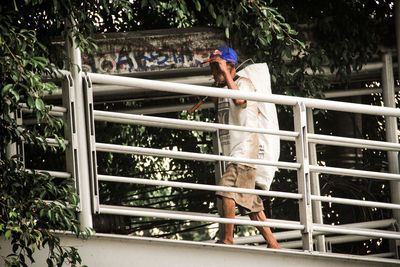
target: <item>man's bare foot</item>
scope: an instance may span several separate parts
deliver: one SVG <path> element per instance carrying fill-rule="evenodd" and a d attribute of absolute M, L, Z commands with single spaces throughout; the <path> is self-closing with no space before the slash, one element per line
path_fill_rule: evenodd
<path fill-rule="evenodd" d="M 274 243 L 272 244 L 268 244 L 268 248 L 277 249 L 281 249 L 280 245 L 278 243 Z"/>
<path fill-rule="evenodd" d="M 233 241 L 225 240 L 221 240 L 222 242 L 223 243 L 227 245 L 233 245 Z"/>

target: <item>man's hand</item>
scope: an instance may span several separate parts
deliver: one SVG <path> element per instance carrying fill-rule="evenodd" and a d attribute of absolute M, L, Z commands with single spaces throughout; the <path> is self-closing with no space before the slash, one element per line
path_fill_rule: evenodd
<path fill-rule="evenodd" d="M 230 75 L 230 73 L 227 67 L 227 61 L 223 59 L 222 59 L 218 56 L 216 57 L 215 57 L 210 60 L 210 64 L 213 63 L 217 63 L 219 69 L 226 78 L 226 75 Z"/>
<path fill-rule="evenodd" d="M 233 68 L 233 73 L 228 69 L 227 65 L 227 61 L 217 56 L 218 57 L 215 57 L 210 60 L 210 64 L 218 64 L 217 66 L 219 70 L 224 77 L 227 85 L 229 89 L 235 90 L 239 90 L 239 89 L 237 85 L 233 80 L 233 76 L 234 77 L 236 73 L 234 69 Z M 241 105 L 243 109 L 244 108 L 248 105 L 247 104 L 246 100 L 238 99 L 233 99 L 233 100 L 236 105 Z"/>

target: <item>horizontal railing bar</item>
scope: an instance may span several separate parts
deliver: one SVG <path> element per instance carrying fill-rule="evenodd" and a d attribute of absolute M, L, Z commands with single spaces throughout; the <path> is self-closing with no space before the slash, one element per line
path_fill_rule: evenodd
<path fill-rule="evenodd" d="M 357 235 L 374 237 L 392 239 L 400 239 L 400 233 L 398 232 L 369 229 L 351 228 L 352 227 L 337 226 L 317 224 L 313 224 L 313 230 L 316 231 L 321 231 L 331 233 L 340 234 L 344 234 Z"/>
<path fill-rule="evenodd" d="M 353 199 L 349 199 L 333 197 L 323 196 L 311 195 L 311 199 L 317 201 L 329 202 L 334 203 L 340 204 L 355 205 L 361 206 L 378 208 L 395 209 L 400 209 L 400 204 L 387 203 L 372 201 L 359 200 Z"/>
<path fill-rule="evenodd" d="M 46 140 L 49 146 L 53 146 L 58 147 L 59 145 L 57 141 L 55 140 L 57 139 L 51 138 L 46 138 Z M 68 145 L 69 144 L 68 140 L 64 140 L 65 145 Z M 37 138 L 41 140 L 43 139 L 39 138 Z"/>
<path fill-rule="evenodd" d="M 28 119 L 23 118 L 24 120 L 24 124 L 33 125 L 33 124 L 37 124 L 37 120 L 36 118 L 32 118 Z M 49 114 L 55 117 L 63 117 L 64 113 L 62 112 L 49 111 Z M 34 112 L 30 109 L 21 109 L 23 113 L 27 113 L 29 114 Z"/>
<path fill-rule="evenodd" d="M 345 142 L 333 141 L 324 140 L 318 141 L 317 141 L 314 140 L 309 143 L 314 143 L 318 145 L 336 146 L 341 147 L 359 148 L 362 149 L 371 149 L 387 151 L 398 151 L 398 149 L 396 148 L 380 147 L 372 145 L 353 144 Z"/>
<path fill-rule="evenodd" d="M 150 208 L 134 207 L 134 210 L 151 212 L 160 211 L 164 213 L 175 214 L 179 214 L 197 216 L 209 216 L 217 218 L 218 218 L 222 217 L 218 214 L 214 213 L 210 213 L 192 212 L 173 210 L 158 209 Z M 282 223 L 294 225 L 301 225 L 299 221 L 282 220 L 278 219 L 269 219 L 267 220 L 273 223 Z M 239 215 L 235 217 L 235 219 L 248 221 L 251 219 L 247 216 L 245 216 Z M 122 208 L 132 208 L 130 207 L 115 206 L 113 207 Z M 293 230 L 296 231 L 300 231 L 298 230 Z"/>
<path fill-rule="evenodd" d="M 209 131 L 213 132 L 219 129 L 227 130 L 242 131 L 258 133 L 265 134 L 280 135 L 281 136 L 296 137 L 299 135 L 297 132 L 277 130 L 265 129 L 261 128 L 247 127 L 225 124 L 205 122 L 193 121 L 176 119 L 156 117 L 152 116 L 141 115 L 122 113 L 112 112 L 106 111 L 94 110 L 94 115 L 96 120 L 106 121 L 111 122 L 119 122 L 131 124 L 138 124 L 138 122 L 144 123 L 147 122 L 158 123 L 154 125 L 159 127 L 168 126 L 171 128 L 175 128 L 177 126 L 188 126 L 187 130 L 201 129 L 204 131 Z"/>
<path fill-rule="evenodd" d="M 45 139 L 49 146 L 58 147 L 59 145 L 56 140 L 57 139 L 51 138 L 47 138 Z M 21 141 L 25 142 L 27 144 L 32 144 L 24 141 L 26 140 L 22 137 L 21 136 Z M 37 137 L 37 141 L 38 140 L 43 142 L 43 138 L 39 137 Z M 68 145 L 69 143 L 69 141 L 68 140 L 64 140 L 65 145 Z"/>
<path fill-rule="evenodd" d="M 67 112 L 67 108 L 59 106 L 53 106 L 51 109 L 51 111 L 56 112 L 65 113 Z"/>
<path fill-rule="evenodd" d="M 301 238 L 302 235 L 300 230 L 292 230 L 290 231 L 286 231 L 278 232 L 274 233 L 274 236 L 277 241 L 283 240 L 287 240 Z M 265 240 L 260 233 L 258 235 L 242 237 L 234 238 L 234 244 L 243 244 L 256 243 L 265 242 Z"/>
<path fill-rule="evenodd" d="M 396 143 L 385 142 L 381 141 L 367 140 L 356 138 L 352 138 L 333 136 L 317 134 L 313 134 L 309 133 L 308 138 L 309 142 L 313 143 L 322 144 L 353 147 L 358 148 L 365 148 L 385 150 L 400 150 L 400 144 Z"/>
<path fill-rule="evenodd" d="M 241 225 L 256 226 L 263 226 L 297 230 L 303 230 L 305 226 L 289 223 L 276 223 L 265 221 L 266 222 L 255 221 L 251 221 L 240 219 L 232 219 L 213 217 L 205 215 L 187 215 L 171 211 L 155 210 L 154 211 L 142 210 L 141 208 L 100 205 L 100 214 L 109 214 L 131 216 L 138 216 L 180 220 L 203 221 L 218 223 L 225 223 Z M 340 226 L 334 226 L 318 224 L 313 224 L 313 229 L 316 231 L 340 234 L 346 234 L 366 236 L 383 238 L 394 239 L 400 239 L 400 233 L 391 231 L 376 230 L 370 229 L 352 228 Z"/>
<path fill-rule="evenodd" d="M 93 83 L 109 84 L 135 87 L 139 86 L 153 90 L 172 92 L 205 96 L 220 97 L 226 97 L 236 99 L 244 99 L 254 101 L 271 103 L 294 106 L 299 102 L 303 102 L 306 107 L 327 110 L 331 110 L 376 115 L 393 116 L 400 117 L 400 109 L 377 106 L 374 106 L 327 100 L 315 99 L 281 95 L 272 94 L 252 93 L 244 92 L 236 90 L 226 90 L 209 87 L 201 86 L 158 81 L 127 77 L 116 76 L 94 73 L 87 73 Z"/>
<path fill-rule="evenodd" d="M 381 228 L 385 228 L 393 226 L 397 221 L 394 219 L 386 219 L 382 220 L 372 221 L 357 223 L 343 224 L 342 227 L 361 228 L 370 229 Z M 274 237 L 278 240 L 285 240 L 292 239 L 301 238 L 301 231 L 294 230 L 292 231 L 286 231 L 274 233 Z M 254 236 L 234 238 L 234 244 L 241 244 L 254 243 L 263 242 L 264 238 L 260 235 L 256 235 Z M 334 234 L 333 233 L 313 231 L 313 236 Z M 326 241 L 330 238 L 336 238 L 334 237 L 326 237 Z M 350 236 L 347 235 L 342 237 L 342 239 Z"/>
<path fill-rule="evenodd" d="M 371 237 L 363 236 L 348 236 L 344 235 L 346 236 L 337 236 L 338 238 L 335 242 L 331 242 L 330 238 L 333 238 L 331 237 L 326 237 L 325 239 L 325 243 L 337 244 L 341 244 L 353 242 L 369 240 L 371 239 Z M 303 244 L 302 240 L 294 240 L 292 241 L 288 241 L 279 243 L 282 248 L 292 248 L 292 249 L 296 248 L 300 248 L 304 245 Z M 274 232 L 274 237 L 276 237 L 276 235 Z"/>
<path fill-rule="evenodd" d="M 141 178 L 126 177 L 105 175 L 98 174 L 97 178 L 100 181 L 116 182 L 125 183 L 141 184 L 159 186 L 166 186 L 183 188 L 192 189 L 212 191 L 217 191 L 230 192 L 241 193 L 256 194 L 262 196 L 279 197 L 293 199 L 302 199 L 302 195 L 297 193 L 291 193 L 274 191 L 270 191 L 255 189 L 250 189 L 231 187 L 213 185 L 199 184 L 195 184 L 183 182 L 162 181 L 158 180 L 153 180 Z"/>
<path fill-rule="evenodd" d="M 387 252 L 383 253 L 372 254 L 360 255 L 363 257 L 368 257 L 385 258 L 391 258 L 396 257 L 396 253 L 394 252 Z"/>
<path fill-rule="evenodd" d="M 387 219 L 380 220 L 361 222 L 345 224 L 341 225 L 341 227 L 361 228 L 365 228 L 369 229 L 380 228 L 390 227 L 391 226 L 397 222 L 396 219 L 391 218 Z M 317 235 L 323 234 L 327 234 L 328 233 L 322 232 L 313 232 Z"/>
<path fill-rule="evenodd" d="M 343 235 L 339 236 L 330 236 L 325 238 L 326 242 L 328 242 L 332 244 L 340 244 L 352 242 L 368 240 L 369 239 L 371 239 L 371 237 L 364 236 L 348 235 Z"/>
<path fill-rule="evenodd" d="M 99 210 L 101 214 L 109 214 L 131 216 L 136 216 L 151 217 L 168 219 L 183 220 L 200 221 L 204 222 L 225 223 L 241 225 L 258 226 L 263 226 L 297 230 L 303 230 L 304 226 L 291 223 L 277 223 L 266 221 L 263 222 L 259 221 L 251 221 L 240 219 L 229 219 L 225 218 L 215 217 L 204 215 L 186 215 L 178 213 L 172 212 L 166 212 L 162 210 L 148 211 L 144 211 L 139 208 L 129 207 L 124 207 L 105 205 L 100 205 Z"/>
<path fill-rule="evenodd" d="M 235 157 L 215 155 L 203 154 L 201 153 L 187 152 L 166 150 L 150 148 L 139 147 L 135 147 L 120 145 L 100 143 L 96 143 L 96 150 L 99 151 L 106 152 L 123 153 L 134 154 L 150 156 L 163 157 L 176 158 L 189 160 L 212 161 L 225 161 L 239 163 L 244 163 L 260 165 L 274 166 L 279 168 L 296 170 L 300 168 L 301 165 L 298 163 L 282 162 L 276 161 L 271 161 L 256 159 L 251 159 Z"/>
<path fill-rule="evenodd" d="M 159 106 L 147 107 L 131 109 L 115 110 L 113 111 L 116 112 L 120 112 L 130 114 L 136 114 L 141 115 L 139 114 L 145 115 L 158 114 L 174 112 L 179 112 L 186 111 L 192 108 L 194 104 L 195 103 L 188 103 L 184 104 L 168 105 L 163 106 Z M 214 109 L 215 108 L 215 104 L 211 102 L 206 102 L 199 107 L 198 110 L 210 109 Z M 177 95 L 176 98 L 178 98 L 183 97 L 183 95 L 179 95 L 179 97 Z M 191 95 L 190 95 L 190 97 L 195 97 Z"/>
<path fill-rule="evenodd" d="M 68 110 L 64 107 L 58 106 L 52 106 L 50 113 L 51 112 L 56 113 L 60 113 L 60 114 L 68 112 L 66 111 Z M 19 106 L 23 111 L 28 112 L 32 112 L 32 108 L 31 110 L 27 105 L 28 104 L 22 103 L 20 104 L 19 105 Z"/>
<path fill-rule="evenodd" d="M 294 241 L 289 241 L 279 242 L 280 247 L 286 249 L 291 249 L 302 248 L 303 244 L 302 240 L 292 240 Z M 275 234 L 274 235 L 275 237 Z"/>
<path fill-rule="evenodd" d="M 98 110 L 94 110 L 94 116 L 96 121 L 102 121 L 122 123 L 139 125 L 152 126 L 163 127 L 192 130 L 196 130 L 200 129 L 212 132 L 216 131 L 215 127 L 211 127 L 208 123 L 202 122 L 173 119 L 165 118 L 150 116 L 116 112 L 102 111 Z"/>
<path fill-rule="evenodd" d="M 177 119 L 164 118 L 140 115 L 94 110 L 95 120 L 121 123 L 134 124 L 142 124 L 147 126 L 164 127 L 179 129 L 213 131 L 220 129 L 244 131 L 284 136 L 289 137 L 294 137 L 298 136 L 298 133 L 290 131 L 272 130 L 257 128 L 245 127 L 214 123 L 181 120 Z M 400 150 L 400 144 L 379 141 L 358 139 L 356 138 L 351 138 L 314 134 L 308 134 L 309 142 L 313 143 L 361 148 L 365 148 L 387 150 Z M 289 138 L 288 141 L 294 141 L 294 138 Z"/>
<path fill-rule="evenodd" d="M 309 168 L 311 172 L 330 174 L 346 176 L 358 177 L 374 179 L 378 179 L 391 180 L 397 181 L 400 180 L 400 174 L 385 173 L 369 171 L 359 170 L 347 169 L 343 168 L 331 167 L 312 165 L 310 165 Z"/>
<path fill-rule="evenodd" d="M 55 171 L 41 170 L 33 170 L 36 173 L 47 173 L 52 176 L 58 178 L 63 178 L 67 179 L 72 177 L 71 173 L 59 171 Z M 28 170 L 27 171 L 32 173 L 32 170 Z"/>
<path fill-rule="evenodd" d="M 283 141 L 288 141 L 295 142 L 295 137 L 285 136 L 280 136 L 280 140 Z"/>
<path fill-rule="evenodd" d="M 368 95 L 375 94 L 380 94 L 384 91 L 381 87 L 378 87 L 374 88 L 356 88 L 337 91 L 328 92 L 324 92 L 325 98 L 336 98 L 354 96 Z M 394 88 L 396 93 L 400 91 L 400 87 L 396 86 Z"/>
<path fill-rule="evenodd" d="M 127 119 L 115 118 L 114 120 L 111 118 L 107 118 L 100 116 L 96 116 L 96 121 L 103 121 L 108 122 L 125 124 L 136 125 L 140 125 L 150 127 L 166 128 L 170 129 L 185 130 L 200 131 L 215 132 L 215 130 L 210 128 L 205 128 L 193 126 L 191 127 L 179 125 L 174 125 L 166 123 L 158 123 L 146 121 L 141 122 L 137 121 L 131 121 Z"/>

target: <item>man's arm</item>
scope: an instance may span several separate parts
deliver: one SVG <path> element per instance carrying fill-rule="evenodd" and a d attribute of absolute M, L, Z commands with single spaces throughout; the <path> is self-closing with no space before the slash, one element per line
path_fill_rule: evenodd
<path fill-rule="evenodd" d="M 224 73 L 226 72 L 223 73 L 227 84 L 228 88 L 234 90 L 240 90 L 239 88 L 233 79 L 232 75 L 228 72 Z M 237 105 L 241 105 L 246 103 L 246 100 L 240 99 L 233 99 L 234 103 Z"/>
<path fill-rule="evenodd" d="M 218 66 L 220 70 L 224 76 L 226 82 L 229 89 L 236 90 L 240 90 L 236 83 L 235 83 L 231 74 L 230 71 L 229 71 L 225 60 L 224 60 L 219 57 L 216 57 L 211 60 L 212 63 L 218 63 Z M 246 103 L 246 100 L 240 99 L 233 99 L 234 103 L 237 105 L 241 105 Z"/>

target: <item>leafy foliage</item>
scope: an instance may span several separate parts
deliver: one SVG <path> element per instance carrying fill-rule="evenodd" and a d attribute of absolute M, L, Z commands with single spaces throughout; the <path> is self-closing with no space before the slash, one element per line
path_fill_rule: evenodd
<path fill-rule="evenodd" d="M 33 173 L 24 169 L 22 165 L 13 158 L 12 160 L 4 159 L 0 163 L 2 177 L 0 186 L 1 194 L 0 232 L 6 239 L 11 241 L 12 251 L 9 255 L 1 255 L 7 266 L 28 266 L 28 260 L 35 262 L 33 254 L 37 249 L 43 249 L 46 245 L 49 249 L 49 255 L 47 260 L 48 266 L 60 266 L 64 263 L 75 264 L 81 264 L 81 259 L 75 248 L 71 247 L 66 248 L 61 246 L 59 237 L 52 231 L 56 229 L 73 231 L 80 236 L 79 223 L 75 214 L 80 200 L 76 194 L 71 194 L 74 190 L 73 184 L 71 180 L 67 180 L 60 182 L 55 180 L 49 175 L 45 173 Z M 52 200 L 51 203 L 44 200 Z"/>
<path fill-rule="evenodd" d="M 63 130 L 63 121 L 50 115 L 51 106 L 46 105 L 43 99 L 44 94 L 52 93 L 58 87 L 52 82 L 46 81 L 44 77 L 49 77 L 54 71 L 54 65 L 50 64 L 47 58 L 46 48 L 38 39 L 35 27 L 23 25 L 23 21 L 29 25 L 29 19 L 23 20 L 17 10 L 27 6 L 35 6 L 39 3 L 22 2 L 17 4 L 14 0 L 14 5 L 8 6 L 12 2 L 2 3 L 0 7 L 2 14 L 0 18 L 0 79 L 1 83 L 0 126 L 1 141 L 0 146 L 0 169 L 1 173 L 0 188 L 0 235 L 11 241 L 12 251 L 9 255 L 0 255 L 7 266 L 28 266 L 28 260 L 34 261 L 33 251 L 47 246 L 49 250 L 47 262 L 48 266 L 60 266 L 65 263 L 80 264 L 81 260 L 75 248 L 65 248 L 60 245 L 60 241 L 53 230 L 73 231 L 78 236 L 82 235 L 76 215 L 79 199 L 73 188 L 71 179 L 61 182 L 46 174 L 29 171 L 25 169 L 21 154 L 10 155 L 9 145 L 20 143 L 23 139 L 25 143 L 36 145 L 38 149 L 44 151 L 48 149 L 46 138 L 51 137 L 57 140 L 59 147 L 52 150 L 65 150 L 65 143 L 59 133 Z M 36 120 L 37 125 L 28 128 L 16 120 L 22 105 L 31 112 Z"/>
<path fill-rule="evenodd" d="M 66 21 L 74 19 L 77 23 L 78 29 L 72 29 L 77 40 L 76 45 L 86 52 L 94 52 L 96 48 L 92 35 L 97 32 L 117 32 L 169 28 L 183 28 L 195 26 L 208 26 L 222 28 L 230 44 L 255 60 L 269 62 L 274 92 L 287 94 L 320 97 L 333 86 L 327 78 L 319 74 L 334 73 L 340 86 L 348 87 L 350 73 L 358 70 L 375 56 L 379 45 L 392 45 L 393 41 L 393 19 L 390 1 L 335 1 L 327 3 L 319 1 L 233 1 L 185 0 L 159 1 L 150 0 L 130 1 L 71 1 L 15 1 L 3 1 L 0 5 L 0 39 L 1 123 L 0 127 L 1 143 L 0 165 L 1 169 L 1 204 L 0 234 L 12 240 L 14 254 L 4 258 L 10 266 L 26 265 L 25 257 L 32 260 L 34 248 L 48 244 L 51 252 L 47 262 L 49 266 L 67 261 L 77 264 L 81 261 L 75 248 L 65 249 L 59 246 L 59 240 L 49 229 L 72 230 L 79 235 L 76 217 L 76 194 L 67 195 L 64 190 L 72 190 L 69 181 L 61 182 L 43 174 L 31 173 L 24 169 L 21 156 L 16 154 L 11 160 L 7 154 L 7 145 L 23 140 L 46 150 L 46 137 L 56 137 L 62 150 L 64 144 L 60 133 L 64 127 L 62 121 L 49 115 L 50 107 L 44 102 L 43 95 L 57 89 L 56 84 L 43 79 L 43 75 L 51 75 L 55 68 L 48 59 L 58 52 L 50 43 L 54 36 L 66 37 Z M 157 158 L 110 154 L 99 154 L 100 173 L 169 180 L 197 182 L 212 184 L 213 168 L 211 164 L 180 160 L 167 161 Z M 103 203 L 205 212 L 216 209 L 213 205 L 213 194 L 177 189 L 163 188 L 151 189 L 144 186 L 124 186 L 116 184 L 103 183 L 101 193 Z M 97 124 L 98 141 L 132 145 L 200 152 L 210 152 L 211 136 L 202 132 L 193 133 L 109 124 Z M 199 231 L 205 227 L 195 222 L 184 230 L 181 226 L 187 222 L 155 221 L 140 218 L 129 221 L 133 232 L 178 238 L 202 239 L 209 238 L 208 233 Z M 17 123 L 14 114 L 23 102 L 40 124 L 29 128 Z M 292 192 L 296 187 L 293 173 L 280 171 L 272 189 Z M 286 212 L 296 204 L 272 199 L 273 217 L 296 219 L 298 214 Z M 282 153 L 287 161 L 294 160 L 293 147 L 284 143 Z M 198 114 L 196 119 L 207 120 L 215 115 L 206 111 Z M 286 115 L 281 111 L 281 128 L 290 128 Z M 168 114 L 168 116 L 188 118 L 186 114 Z M 377 196 L 387 197 L 387 192 L 383 189 Z M 46 204 L 45 198 L 58 201 Z M 375 157 L 381 159 L 381 155 L 375 156 L 369 162 L 373 165 Z M 364 192 L 370 192 L 371 186 L 366 186 Z M 155 226 L 164 231 L 154 232 Z M 66 204 L 63 208 L 57 203 Z"/>

